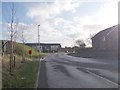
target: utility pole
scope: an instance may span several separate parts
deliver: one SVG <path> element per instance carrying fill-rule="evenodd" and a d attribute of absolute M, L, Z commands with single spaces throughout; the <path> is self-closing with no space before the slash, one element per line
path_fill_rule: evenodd
<path fill-rule="evenodd" d="M 40 48 L 41 50 L 40 45 L 40 38 L 39 29 L 40 25 L 38 25 L 38 39 L 39 49 L 38 47 L 39 51 L 39 59 L 40 57 Z"/>

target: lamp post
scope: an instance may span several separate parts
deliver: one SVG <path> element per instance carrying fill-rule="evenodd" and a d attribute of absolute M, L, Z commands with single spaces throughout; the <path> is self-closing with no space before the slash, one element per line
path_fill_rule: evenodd
<path fill-rule="evenodd" d="M 39 29 L 40 25 L 38 25 L 38 39 L 39 49 L 38 47 L 39 51 L 39 56 L 40 54 L 40 38 Z"/>
<path fill-rule="evenodd" d="M 36 87 L 35 85 L 36 89 L 37 90 L 38 86 L 38 83 L 40 75 L 40 69 L 41 65 L 40 56 L 40 40 L 39 29 L 40 25 L 38 25 L 38 44 L 39 48 L 38 46 L 39 52 L 39 63 L 38 74 L 36 82 Z"/>

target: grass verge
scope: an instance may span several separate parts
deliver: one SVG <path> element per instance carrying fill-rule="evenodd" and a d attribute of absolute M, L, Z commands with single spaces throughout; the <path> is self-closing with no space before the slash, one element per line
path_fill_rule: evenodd
<path fill-rule="evenodd" d="M 44 53 L 40 53 L 39 55 L 38 51 L 33 48 L 30 47 L 19 43 L 15 43 L 15 55 L 16 61 L 15 59 L 16 65 L 15 63 L 15 68 L 12 69 L 12 76 L 9 72 L 10 53 L 10 49 L 8 47 L 7 52 L 8 53 L 4 53 L 6 54 L 2 57 L 2 85 L 3 89 L 6 88 L 34 88 L 35 81 L 36 81 L 38 66 L 38 60 L 37 62 L 36 58 L 41 57 L 41 58 L 44 57 L 45 54 Z M 32 54 L 31 57 L 28 53 L 28 50 L 32 50 Z M 24 59 L 23 57 L 24 55 Z"/>
<path fill-rule="evenodd" d="M 25 87 L 29 88 L 33 88 L 34 86 L 37 74 L 37 71 L 38 65 L 37 61 L 31 60 L 32 59 L 28 59 L 23 63 L 21 63 L 21 57 L 17 56 L 19 57 L 17 57 L 16 66 L 12 72 L 12 75 L 9 74 L 9 67 L 8 67 L 9 65 L 8 58 L 6 58 L 6 61 L 3 61 L 3 66 L 2 75 L 3 73 L 2 78 L 3 84 L 3 88 L 27 88 Z"/>
<path fill-rule="evenodd" d="M 36 66 L 38 64 L 34 61 L 27 61 L 26 64 L 23 65 L 19 70 L 15 70 L 14 74 L 12 75 L 14 75 L 14 79 L 12 80 L 12 84 L 13 86 L 11 87 L 30 87 L 28 88 L 32 87 L 33 89 L 36 78 L 37 68 Z"/>

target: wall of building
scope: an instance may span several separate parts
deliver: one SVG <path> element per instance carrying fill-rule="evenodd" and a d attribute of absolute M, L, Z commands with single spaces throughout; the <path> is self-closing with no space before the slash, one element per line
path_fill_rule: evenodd
<path fill-rule="evenodd" d="M 112 33 L 111 32 L 107 38 L 107 42 L 106 40 L 107 45 L 107 49 L 116 50 L 118 49 L 118 30 L 114 30 Z"/>
<path fill-rule="evenodd" d="M 117 50 L 118 48 L 118 30 L 117 26 L 113 28 L 112 26 L 112 29 L 110 28 L 105 31 L 106 30 L 99 32 L 101 33 L 96 34 L 95 37 L 92 38 L 92 45 L 93 49 L 100 50 Z"/>
<path fill-rule="evenodd" d="M 27 44 L 27 45 L 32 47 L 38 50 L 39 51 L 40 50 L 42 52 L 58 52 L 60 50 L 61 46 L 60 44 L 40 44 L 40 47 L 39 44 Z"/>

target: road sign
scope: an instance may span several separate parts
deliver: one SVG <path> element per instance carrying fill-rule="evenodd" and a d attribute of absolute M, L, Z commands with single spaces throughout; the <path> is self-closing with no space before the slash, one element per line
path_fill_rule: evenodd
<path fill-rule="evenodd" d="M 32 54 L 32 50 L 30 50 L 27 52 L 31 55 Z"/>

